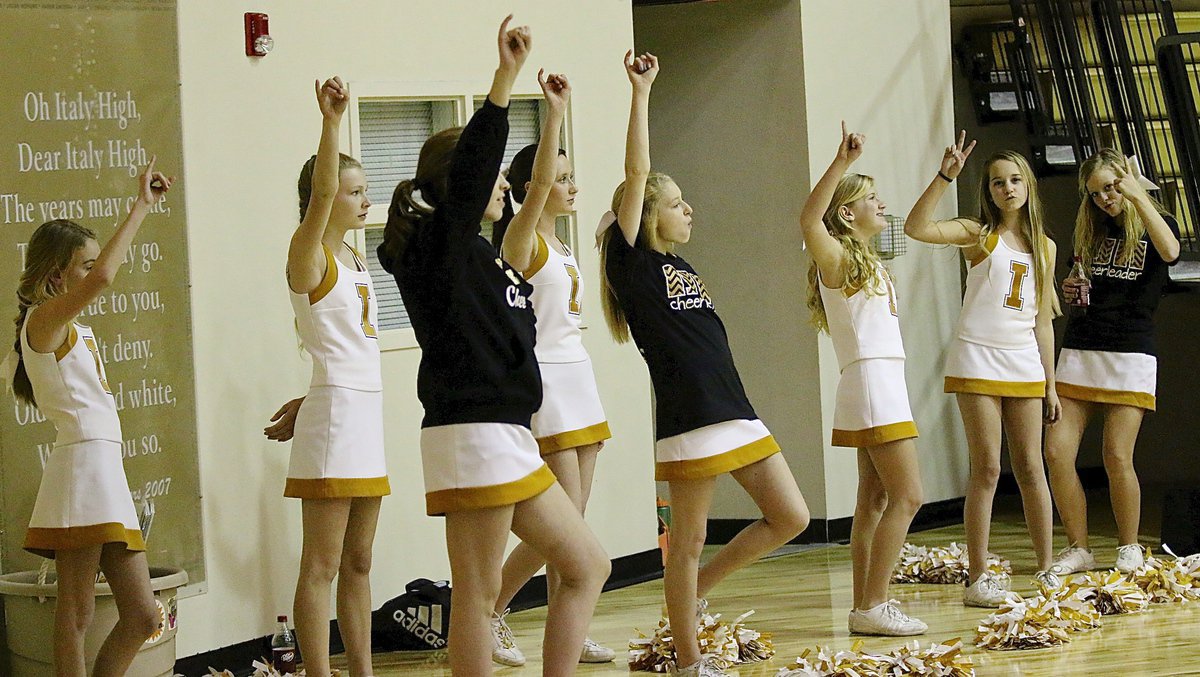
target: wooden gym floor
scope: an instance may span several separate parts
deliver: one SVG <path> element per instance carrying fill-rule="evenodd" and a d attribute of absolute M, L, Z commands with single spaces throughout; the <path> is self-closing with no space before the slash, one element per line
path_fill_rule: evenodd
<path fill-rule="evenodd" d="M 892 585 L 891 596 L 901 601 L 903 610 L 927 622 L 930 627 L 921 644 L 961 637 L 979 675 L 1041 675 L 1054 676 L 1107 674 L 1113 677 L 1200 674 L 1200 604 L 1154 605 L 1143 614 L 1102 618 L 1100 630 L 1076 636 L 1067 646 L 1031 651 L 990 652 L 973 647 L 974 629 L 989 611 L 963 606 L 958 586 Z M 845 625 L 852 595 L 849 546 L 833 545 L 761 561 L 726 580 L 709 596 L 710 610 L 730 620 L 746 610 L 756 609 L 747 626 L 772 633 L 777 654 L 770 662 L 740 666 L 728 672 L 744 677 L 771 677 L 805 648 L 818 644 L 844 650 L 859 638 L 849 638 Z M 578 675 L 634 675 L 627 670 L 625 648 L 636 627 L 650 632 L 658 622 L 662 601 L 662 580 L 602 594 L 589 633 L 594 640 L 619 651 L 616 662 L 597 666 L 580 665 Z M 999 497 L 990 550 L 1010 560 L 1014 569 L 1013 588 L 1023 594 L 1031 593 L 1035 564 L 1016 498 Z M 495 668 L 499 677 L 531 677 L 541 674 L 540 649 L 545 607 L 510 614 L 510 625 L 529 662 L 522 668 Z M 374 666 L 378 677 L 451 675 L 444 656 L 433 652 L 376 654 Z M 1093 516 L 1093 549 L 1101 566 L 1113 565 L 1116 541 L 1104 492 L 1089 492 Z M 965 539 L 962 525 L 911 534 L 909 541 L 925 545 L 943 545 Z M 901 638 L 865 638 L 864 650 L 885 653 L 905 642 Z M 1143 521 L 1143 533 L 1158 534 L 1157 515 L 1150 510 Z M 1061 528 L 1055 528 L 1056 548 L 1066 544 Z M 1141 543 L 1157 548 L 1156 537 L 1144 536 Z M 1158 504 L 1147 495 L 1146 507 Z"/>

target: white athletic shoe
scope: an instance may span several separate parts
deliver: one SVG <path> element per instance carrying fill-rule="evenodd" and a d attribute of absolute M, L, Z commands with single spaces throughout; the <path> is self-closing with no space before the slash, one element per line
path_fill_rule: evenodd
<path fill-rule="evenodd" d="M 493 611 L 491 622 L 492 637 L 493 641 L 492 658 L 495 663 L 513 667 L 523 666 L 526 662 L 526 658 L 516 644 L 511 630 L 505 620 L 510 610 L 506 609 L 503 614 L 498 615 Z"/>
<path fill-rule="evenodd" d="M 1115 568 L 1122 573 L 1129 573 L 1145 565 L 1145 550 L 1140 544 L 1129 544 L 1117 547 L 1117 556 Z"/>
<path fill-rule="evenodd" d="M 672 672 L 677 677 L 728 677 L 726 672 L 725 672 L 714 664 L 712 657 L 706 656 L 696 663 L 682 668 L 678 668 Z"/>
<path fill-rule="evenodd" d="M 615 650 L 601 645 L 589 638 L 585 638 L 579 662 L 584 663 L 603 663 L 612 662 L 615 658 Z"/>
<path fill-rule="evenodd" d="M 985 572 L 972 584 L 965 587 L 963 601 L 965 605 L 970 606 L 988 608 L 997 608 L 1006 600 L 1011 593 L 1006 589 L 998 577 L 990 572 Z"/>
<path fill-rule="evenodd" d="M 1095 558 L 1091 550 L 1072 545 L 1060 551 L 1052 565 L 1046 571 L 1060 577 L 1067 576 L 1074 573 L 1096 569 L 1097 565 Z"/>
<path fill-rule="evenodd" d="M 855 634 L 890 636 L 909 636 L 922 634 L 926 632 L 928 628 L 927 624 L 903 613 L 898 607 L 899 603 L 895 600 L 890 600 L 869 610 L 851 610 L 848 619 L 848 626 L 850 633 Z"/>
<path fill-rule="evenodd" d="M 1035 584 L 1042 592 L 1049 592 L 1062 587 L 1063 582 L 1059 575 L 1050 570 L 1043 570 L 1036 573 L 1034 577 Z"/>

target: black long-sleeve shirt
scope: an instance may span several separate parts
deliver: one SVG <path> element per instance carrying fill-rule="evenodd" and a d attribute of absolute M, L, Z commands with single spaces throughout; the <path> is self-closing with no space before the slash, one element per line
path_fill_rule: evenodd
<path fill-rule="evenodd" d="M 508 110 L 486 100 L 462 132 L 452 158 L 446 204 L 438 206 L 434 214 L 417 225 L 400 260 L 394 262 L 380 246 L 378 253 L 383 268 L 394 275 L 422 352 L 418 375 L 418 395 L 426 413 L 421 427 L 484 422 L 510 423 L 529 427 L 532 414 L 540 407 L 542 396 L 540 374 L 534 353 L 535 318 L 531 301 L 532 286 L 498 256 L 491 244 L 481 236 L 480 223 L 496 182 L 508 134 Z"/>

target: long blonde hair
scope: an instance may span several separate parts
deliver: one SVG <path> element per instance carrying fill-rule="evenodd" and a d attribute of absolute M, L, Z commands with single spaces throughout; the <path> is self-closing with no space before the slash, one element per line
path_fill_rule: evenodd
<path fill-rule="evenodd" d="M 1051 240 L 1045 228 L 1044 221 L 1036 176 L 1024 156 L 1014 151 L 1005 150 L 994 154 L 986 161 L 980 178 L 978 199 L 980 207 L 979 221 L 984 225 L 980 235 L 980 243 L 1002 222 L 1002 212 L 990 197 L 990 170 L 993 164 L 1000 161 L 1009 161 L 1016 165 L 1026 185 L 1027 197 L 1022 213 L 1020 233 L 1032 251 L 1034 262 L 1034 276 L 1036 297 L 1039 309 L 1045 294 L 1050 294 L 1052 317 L 1061 316 L 1061 308 L 1054 287 L 1054 262 L 1050 254 Z"/>
<path fill-rule="evenodd" d="M 18 311 L 14 321 L 16 325 L 14 351 L 21 358 L 21 332 L 30 308 L 34 307 L 57 295 L 60 291 L 53 281 L 53 276 L 66 270 L 70 265 L 76 251 L 90 240 L 97 239 L 94 232 L 72 221 L 66 220 L 52 220 L 41 225 L 31 236 L 25 255 L 25 266 L 20 277 L 17 291 Z M 23 359 L 19 359 L 12 385 L 14 393 L 19 401 L 37 406 L 32 387 Z"/>
<path fill-rule="evenodd" d="M 845 174 L 839 181 L 828 207 L 823 215 L 822 220 L 828 231 L 842 246 L 845 277 L 844 287 L 861 289 L 872 295 L 887 294 L 886 290 L 881 287 L 882 279 L 879 273 L 881 260 L 877 252 L 869 245 L 853 235 L 852 225 L 842 217 L 839 209 L 865 197 L 874 189 L 874 178 L 859 174 Z M 819 288 L 818 268 L 814 260 L 810 265 L 808 273 L 808 295 L 807 304 L 811 314 L 810 322 L 821 331 L 829 333 L 828 320 Z"/>
<path fill-rule="evenodd" d="M 658 235 L 658 211 L 664 196 L 664 187 L 673 181 L 668 175 L 657 172 L 650 172 L 647 177 L 640 218 L 641 220 L 635 247 L 646 250 L 673 251 L 673 243 L 665 242 Z M 624 237 L 619 228 L 610 227 L 599 236 L 601 283 L 601 303 L 606 322 L 615 341 L 619 343 L 630 341 L 630 332 L 627 318 L 616 293 L 607 275 L 607 264 L 610 245 L 614 237 Z M 618 213 L 626 186 L 623 181 L 615 190 L 612 201 L 612 212 Z"/>
<path fill-rule="evenodd" d="M 1086 265 L 1090 265 L 1101 241 L 1105 238 L 1106 233 L 1102 225 L 1109 216 L 1091 199 L 1087 185 L 1088 180 L 1095 172 L 1105 169 L 1130 173 L 1130 168 L 1124 156 L 1116 150 L 1107 148 L 1101 150 L 1082 164 L 1079 171 L 1079 187 L 1081 202 L 1076 219 L 1073 238 L 1073 251 Z M 1139 213 L 1128 200 L 1122 196 L 1123 206 L 1122 213 L 1115 220 L 1122 229 L 1124 239 L 1117 261 L 1127 261 L 1133 254 L 1146 231 L 1145 225 Z M 1155 201 L 1155 207 L 1161 211 L 1166 211 Z"/>

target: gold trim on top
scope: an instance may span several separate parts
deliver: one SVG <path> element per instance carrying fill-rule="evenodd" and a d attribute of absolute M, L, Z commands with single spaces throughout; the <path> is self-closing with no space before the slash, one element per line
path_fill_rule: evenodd
<path fill-rule="evenodd" d="M 73 323 L 68 326 L 68 334 L 62 345 L 54 351 L 54 355 L 57 361 L 62 361 L 74 346 L 78 339 L 78 333 Z"/>
<path fill-rule="evenodd" d="M 124 524 L 117 522 L 58 528 L 28 527 L 23 548 L 34 554 L 53 559 L 55 551 L 112 543 L 124 543 L 129 551 L 145 551 L 146 547 L 140 530 L 126 528 Z"/>
<path fill-rule="evenodd" d="M 1000 236 L 998 230 L 992 230 L 985 239 L 980 248 L 981 252 L 971 259 L 970 264 L 973 267 L 984 261 L 994 250 L 997 245 Z"/>
<path fill-rule="evenodd" d="M 535 232 L 535 236 L 537 239 L 537 248 L 534 256 L 528 268 L 521 275 L 527 280 L 533 276 L 543 268 L 548 259 L 549 249 L 548 245 L 540 234 Z"/>
<path fill-rule="evenodd" d="M 331 251 L 322 244 L 322 248 L 324 252 L 326 260 L 326 269 L 322 279 L 315 289 L 308 293 L 308 297 L 310 305 L 314 305 L 324 298 L 334 287 L 338 279 L 338 271 L 335 257 Z"/>
<path fill-rule="evenodd" d="M 317 478 L 313 479 L 297 478 L 287 478 L 284 493 L 285 497 L 308 499 L 371 497 L 385 496 L 391 493 L 388 476 L 369 478 Z"/>

